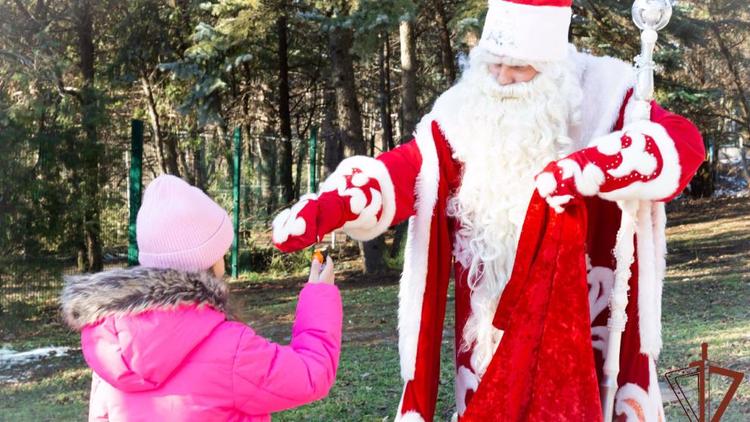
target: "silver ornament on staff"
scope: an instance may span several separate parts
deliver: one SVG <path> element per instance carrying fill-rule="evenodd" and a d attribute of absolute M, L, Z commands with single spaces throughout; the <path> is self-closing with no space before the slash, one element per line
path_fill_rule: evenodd
<path fill-rule="evenodd" d="M 620 368 L 620 359 L 621 339 L 627 320 L 626 309 L 628 301 L 629 281 L 631 277 L 630 267 L 634 261 L 635 246 L 634 241 L 638 227 L 662 226 L 667 221 L 663 203 L 648 201 L 617 201 L 622 213 L 621 222 L 615 247 L 615 256 L 617 260 L 614 284 L 609 301 L 610 315 L 608 322 L 608 334 L 603 371 L 603 377 L 600 390 L 604 422 L 610 422 L 614 417 L 615 397 L 618 387 L 617 381 Z M 635 60 L 636 82 L 631 109 L 626 116 L 626 124 L 641 120 L 649 120 L 654 90 L 654 70 L 653 53 L 658 36 L 657 31 L 665 27 L 671 18 L 672 9 L 671 0 L 635 0 L 632 9 L 633 21 L 641 31 L 641 51 Z M 639 259 L 639 286 L 649 283 L 657 283 L 663 279 L 665 266 L 663 260 L 648 266 Z M 645 229 L 638 240 L 640 251 L 642 242 L 650 242 L 652 247 L 666 251 L 666 246 L 664 237 L 650 237 Z"/>

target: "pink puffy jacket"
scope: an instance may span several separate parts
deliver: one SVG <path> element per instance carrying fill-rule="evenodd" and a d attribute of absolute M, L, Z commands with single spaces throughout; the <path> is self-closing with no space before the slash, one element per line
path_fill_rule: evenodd
<path fill-rule="evenodd" d="M 81 330 L 83 355 L 94 372 L 91 392 L 89 421 L 270 421 L 270 413 L 298 406 L 325 397 L 334 382 L 340 352 L 342 308 L 339 290 L 333 285 L 307 284 L 300 294 L 290 345 L 286 346 L 275 344 L 259 336 L 247 325 L 227 320 L 223 311 L 226 304 L 226 284 L 204 273 L 186 273 L 170 270 L 135 268 L 67 279 L 62 298 L 64 316 L 71 327 Z"/>

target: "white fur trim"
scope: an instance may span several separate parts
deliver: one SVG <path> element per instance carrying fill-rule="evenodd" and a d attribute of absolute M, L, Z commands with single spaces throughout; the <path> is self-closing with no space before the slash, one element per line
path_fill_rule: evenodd
<path fill-rule="evenodd" d="M 612 269 L 605 267 L 597 266 L 590 269 L 587 276 L 589 287 L 590 318 L 592 322 L 602 312 L 606 310 L 608 305 L 609 299 L 614 283 L 614 273 Z"/>
<path fill-rule="evenodd" d="M 426 284 L 428 255 L 432 217 L 437 198 L 439 179 L 438 157 L 432 134 L 432 117 L 429 113 L 418 124 L 415 137 L 422 159 L 422 164 L 415 183 L 416 201 L 415 206 L 416 214 L 410 218 L 405 253 L 403 271 L 400 283 L 399 300 L 399 351 L 401 367 L 401 375 L 405 382 L 412 380 L 414 375 L 421 319 L 423 298 Z"/>
<path fill-rule="evenodd" d="M 646 150 L 647 141 L 643 132 L 636 130 L 627 130 L 627 132 L 616 132 L 611 136 L 600 138 L 596 140 L 596 147 L 599 152 L 606 155 L 613 155 L 620 153 L 622 157 L 622 161 L 618 167 L 606 171 L 613 177 L 618 178 L 626 177 L 634 171 L 642 175 L 651 175 L 656 171 L 658 164 L 656 158 L 648 153 Z M 628 135 L 632 140 L 631 145 L 622 148 L 622 137 Z M 599 142 L 602 138 L 605 142 Z"/>
<path fill-rule="evenodd" d="M 628 91 L 634 87 L 634 71 L 632 65 L 616 58 L 594 56 L 590 54 L 576 51 L 574 46 L 568 45 L 571 52 L 567 57 L 573 64 L 585 100 L 580 104 L 581 124 L 576 126 L 570 126 L 569 131 L 573 143 L 570 147 L 569 153 L 586 147 L 592 139 L 611 133 L 613 130 Z M 473 133 L 466 125 L 466 114 L 462 112 L 466 104 L 481 104 L 476 98 L 479 94 L 476 88 L 461 80 L 437 99 L 432 112 L 433 118 L 440 122 L 441 127 L 454 150 L 458 149 L 456 144 L 472 140 L 465 135 Z"/>
<path fill-rule="evenodd" d="M 580 182 L 576 180 L 578 191 L 585 196 L 593 196 L 598 192 L 601 185 L 605 180 L 605 176 L 601 169 L 597 166 L 592 164 L 587 164 L 582 171 Z"/>
<path fill-rule="evenodd" d="M 556 213 L 561 214 L 564 210 L 563 206 L 567 204 L 574 197 L 571 195 L 561 195 L 557 196 L 551 196 L 544 198 L 550 207 L 554 209 Z"/>
<path fill-rule="evenodd" d="M 602 356 L 606 356 L 607 352 L 607 348 L 609 335 L 609 329 L 605 326 L 591 326 L 592 340 L 592 348 L 599 350 Z"/>
<path fill-rule="evenodd" d="M 539 193 L 542 197 L 546 197 L 556 190 L 557 184 L 554 175 L 548 172 L 544 172 L 537 176 L 535 182 L 536 188 Z"/>
<path fill-rule="evenodd" d="M 309 200 L 318 198 L 315 194 L 308 194 L 301 197 L 297 203 L 290 208 L 284 210 L 277 215 L 272 222 L 273 231 L 272 238 L 274 243 L 279 244 L 286 242 L 290 236 L 299 236 L 304 234 L 306 230 L 306 223 L 304 219 L 298 216 L 299 212 L 306 206 Z"/>
<path fill-rule="evenodd" d="M 591 164 L 586 165 L 582 170 L 578 163 L 570 159 L 563 159 L 558 162 L 558 166 L 562 168 L 562 179 L 574 178 L 578 192 L 585 196 L 591 196 L 597 193 L 601 185 L 604 181 L 605 177 L 601 169 L 595 165 Z"/>
<path fill-rule="evenodd" d="M 655 218 L 654 207 L 661 205 L 646 201 L 641 201 L 638 213 L 638 223 L 636 237 L 638 244 L 638 309 L 641 352 L 657 359 L 662 346 L 661 331 L 661 301 L 662 279 L 659 275 L 658 250 L 655 233 L 660 229 L 655 226 Z"/>
<path fill-rule="evenodd" d="M 498 0 L 491 0 L 489 6 L 479 46 L 499 56 L 508 56 L 518 59 L 544 61 L 556 61 L 564 59 L 568 52 L 568 31 L 571 19 L 571 8 L 567 7 L 543 6 L 534 6 L 514 3 Z"/>
<path fill-rule="evenodd" d="M 589 285 L 589 293 L 590 321 L 593 322 L 601 313 L 607 309 L 612 290 L 614 283 L 614 272 L 609 268 L 598 266 L 589 269 L 587 276 L 587 281 Z M 607 344 L 609 333 L 608 329 L 605 324 L 591 327 L 593 348 L 600 350 L 602 356 L 606 356 Z"/>
<path fill-rule="evenodd" d="M 628 91 L 634 86 L 634 71 L 632 65 L 616 58 L 608 57 L 598 57 L 586 53 L 576 52 L 569 57 L 575 62 L 581 81 L 584 100 L 581 105 L 582 126 L 575 128 L 571 128 L 571 136 L 575 141 L 575 150 L 583 148 L 594 138 L 608 134 L 613 130 L 626 95 Z"/>
<path fill-rule="evenodd" d="M 457 372 L 455 380 L 455 394 L 457 414 L 463 416 L 466 409 L 466 394 L 469 390 L 476 391 L 479 384 L 479 377 L 470 369 L 464 366 L 460 366 Z"/>
<path fill-rule="evenodd" d="M 402 415 L 400 413 L 396 416 L 395 421 L 396 422 L 425 422 L 421 415 L 418 413 L 413 411 L 409 411 Z"/>
<path fill-rule="evenodd" d="M 613 177 L 622 177 L 634 170 L 643 175 L 650 175 L 655 169 L 655 159 L 645 151 L 645 140 L 644 135 L 650 136 L 655 142 L 661 154 L 663 161 L 661 172 L 655 179 L 645 182 L 637 181 L 623 188 L 610 192 L 600 193 L 600 197 L 611 201 L 635 199 L 642 200 L 659 200 L 667 198 L 674 194 L 679 185 L 679 179 L 681 172 L 678 155 L 673 141 L 662 125 L 648 121 L 639 121 L 628 125 L 621 131 L 631 137 L 633 143 L 628 147 L 620 150 L 623 159 L 619 167 L 608 171 Z"/>
<path fill-rule="evenodd" d="M 356 214 L 360 214 L 357 219 L 346 223 L 343 227 L 343 231 L 355 240 L 364 241 L 370 240 L 385 232 L 392 223 L 396 208 L 393 182 L 387 169 L 381 161 L 370 157 L 362 156 L 354 156 L 346 159 L 341 162 L 334 173 L 326 180 L 321 188 L 322 192 L 337 190 L 340 196 L 350 196 L 350 209 Z M 367 207 L 365 193 L 359 188 L 367 183 L 370 178 L 377 180 L 380 186 L 380 192 L 371 189 L 372 200 Z M 347 188 L 344 176 L 351 175 L 354 168 L 363 171 L 351 177 L 354 188 Z M 377 215 L 382 209 L 381 216 L 378 220 Z"/>
<path fill-rule="evenodd" d="M 652 202 L 652 216 L 655 254 L 654 255 L 654 264 L 656 269 L 655 286 L 653 291 L 654 297 L 652 303 L 656 306 L 653 310 L 653 317 L 648 321 L 649 329 L 659 334 L 656 340 L 659 342 L 655 344 L 649 344 L 642 338 L 641 343 L 647 345 L 647 349 L 654 360 L 657 360 L 662 346 L 661 329 L 662 301 L 663 284 L 666 268 L 666 260 L 667 248 L 665 235 L 665 231 L 667 220 L 664 202 Z"/>
<path fill-rule="evenodd" d="M 639 411 L 642 413 L 644 422 L 662 422 L 666 420 L 664 414 L 663 405 L 654 362 L 650 357 L 648 361 L 649 367 L 649 385 L 648 392 L 644 391 L 638 384 L 629 383 L 619 388 L 615 398 L 615 415 L 625 415 L 626 422 L 640 422 Z"/>

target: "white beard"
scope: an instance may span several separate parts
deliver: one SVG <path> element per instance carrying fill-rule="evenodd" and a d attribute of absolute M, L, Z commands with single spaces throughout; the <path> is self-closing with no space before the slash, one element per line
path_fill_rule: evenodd
<path fill-rule="evenodd" d="M 467 270 L 471 297 L 471 313 L 463 331 L 462 351 L 472 350 L 471 363 L 476 374 L 482 377 L 499 343 L 502 333 L 492 325 L 499 298 L 511 274 L 519 237 L 534 184 L 534 177 L 548 163 L 570 153 L 571 141 L 567 136 L 569 124 L 577 123 L 582 93 L 571 63 L 548 64 L 537 67 L 543 70 L 530 82 L 501 87 L 490 75 L 480 55 L 472 53 L 471 65 L 455 88 L 460 94 L 446 96 L 445 102 L 459 98 L 464 101 L 460 106 L 443 104 L 450 112 L 440 113 L 441 99 L 435 107 L 441 117 L 440 122 L 453 149 L 455 158 L 464 165 L 460 189 L 448 202 L 448 215 L 457 219 L 461 223 L 455 239 L 454 254 L 458 262 Z"/>

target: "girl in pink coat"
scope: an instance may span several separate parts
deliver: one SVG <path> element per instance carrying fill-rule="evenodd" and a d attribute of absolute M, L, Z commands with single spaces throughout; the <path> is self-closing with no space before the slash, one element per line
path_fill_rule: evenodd
<path fill-rule="evenodd" d="M 143 205 L 138 214 L 137 235 L 141 267 L 68 278 L 62 296 L 63 313 L 67 324 L 81 332 L 84 359 L 93 370 L 89 421 L 269 421 L 270 413 L 299 406 L 325 397 L 334 382 L 340 353 L 342 306 L 339 291 L 333 283 L 333 265 L 329 257 L 324 269 L 314 260 L 309 281 L 300 293 L 291 342 L 288 346 L 277 345 L 256 334 L 250 327 L 227 317 L 228 286 L 221 279 L 224 273 L 223 257 L 232 242 L 231 224 L 227 213 L 198 189 L 173 176 L 161 176 L 153 181 L 145 192 Z"/>

